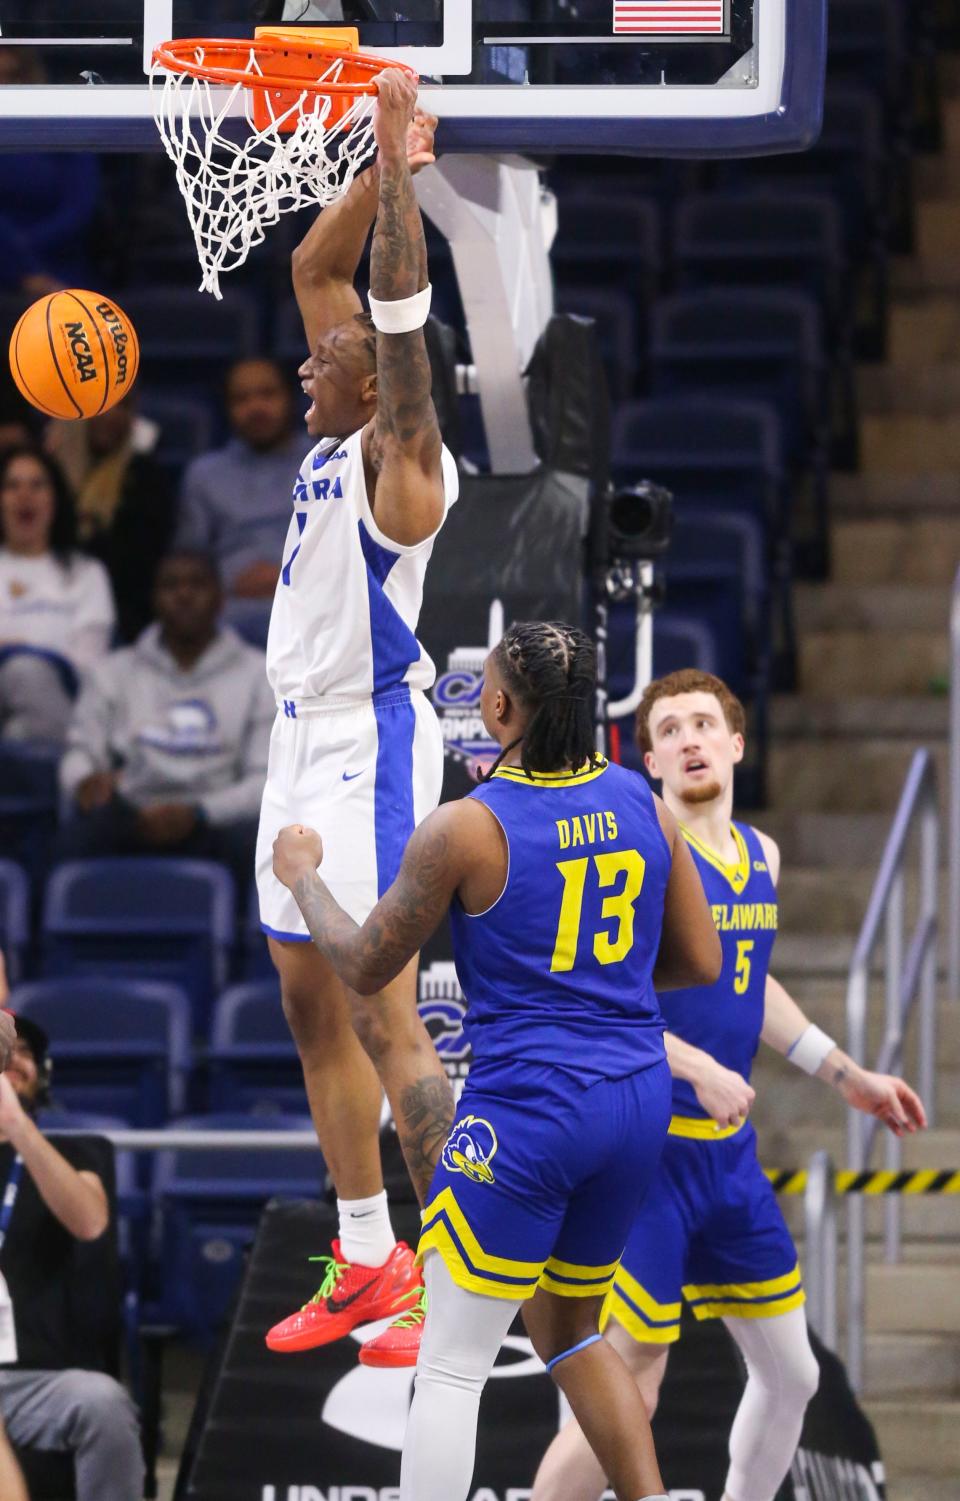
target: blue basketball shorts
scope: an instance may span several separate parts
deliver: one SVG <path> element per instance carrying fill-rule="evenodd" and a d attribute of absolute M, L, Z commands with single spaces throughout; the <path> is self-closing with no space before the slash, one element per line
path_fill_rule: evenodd
<path fill-rule="evenodd" d="M 524 1301 L 540 1287 L 562 1296 L 602 1296 L 610 1289 L 631 1223 L 661 1159 L 670 1113 L 670 1074 L 665 1060 L 624 1078 L 588 1080 L 569 1071 L 520 1061 L 509 1068 L 474 1066 L 431 1184 L 417 1256 L 437 1250 L 456 1284 L 473 1292 Z"/>
<path fill-rule="evenodd" d="M 682 1297 L 698 1319 L 774 1317 L 802 1305 L 805 1300 L 796 1250 L 773 1191 L 757 1160 L 755 1131 L 748 1122 L 731 1135 L 716 1137 L 713 1124 L 674 1117 L 658 1170 L 629 1233 L 621 1264 L 603 1311 L 603 1325 L 613 1316 L 638 1342 L 669 1343 L 679 1339 Z"/>

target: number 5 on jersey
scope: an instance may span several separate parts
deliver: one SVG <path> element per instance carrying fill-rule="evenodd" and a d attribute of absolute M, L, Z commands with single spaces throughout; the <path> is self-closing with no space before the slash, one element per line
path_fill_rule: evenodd
<path fill-rule="evenodd" d="M 737 995 L 744 995 L 749 987 L 751 971 L 751 957 L 755 944 L 755 940 L 738 940 L 734 980 L 734 990 Z"/>
<path fill-rule="evenodd" d="M 601 965 L 621 962 L 634 944 L 634 905 L 642 888 L 645 871 L 645 861 L 637 849 L 599 854 L 558 862 L 557 867 L 564 881 L 556 940 L 550 967 L 551 973 L 568 972 L 573 969 L 578 953 L 583 900 L 590 866 L 594 865 L 600 891 L 614 886 L 620 876 L 626 875 L 622 890 L 603 899 L 601 911 L 602 920 L 618 919 L 615 938 L 603 931 L 593 934 L 593 955 Z"/>

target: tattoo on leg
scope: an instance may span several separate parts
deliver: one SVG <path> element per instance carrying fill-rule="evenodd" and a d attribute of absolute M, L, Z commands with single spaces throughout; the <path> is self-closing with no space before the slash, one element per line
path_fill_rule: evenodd
<path fill-rule="evenodd" d="M 455 1109 L 452 1088 L 448 1079 L 433 1073 L 404 1088 L 401 1094 L 396 1122 L 402 1151 L 419 1201 L 424 1205 L 436 1164 L 453 1124 Z"/>

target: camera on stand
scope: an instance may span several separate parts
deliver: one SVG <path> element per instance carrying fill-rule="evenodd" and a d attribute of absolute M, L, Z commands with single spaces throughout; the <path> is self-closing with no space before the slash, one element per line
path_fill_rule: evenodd
<path fill-rule="evenodd" d="M 654 563 L 669 547 L 673 518 L 673 496 L 671 491 L 646 479 L 632 485 L 610 486 L 595 502 L 588 539 L 588 563 L 594 602 L 594 631 L 597 647 L 596 745 L 601 754 L 606 751 L 607 720 L 633 714 L 652 675 L 652 612 L 663 599 L 663 586 L 654 576 Z M 633 688 L 623 699 L 610 703 L 607 691 L 607 653 L 609 605 L 632 602 L 635 609 L 635 660 Z"/>

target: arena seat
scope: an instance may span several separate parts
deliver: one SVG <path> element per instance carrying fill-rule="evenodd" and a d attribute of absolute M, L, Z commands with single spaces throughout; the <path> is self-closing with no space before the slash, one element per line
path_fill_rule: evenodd
<path fill-rule="evenodd" d="M 631 396 L 637 384 L 641 361 L 637 330 L 637 310 L 631 298 L 624 292 L 608 287 L 577 286 L 559 287 L 557 293 L 557 311 L 592 319 L 596 327 L 597 341 L 608 379 L 612 399 L 621 400 Z"/>
<path fill-rule="evenodd" d="M 212 1019 L 210 1044 L 207 1056 L 211 1108 L 216 1111 L 252 1111 L 259 1115 L 270 1111 L 294 1111 L 302 1107 L 304 1096 L 303 1078 L 297 1051 L 282 1008 L 277 976 L 229 987 L 217 1000 Z"/>
<path fill-rule="evenodd" d="M 269 954 L 266 936 L 260 924 L 259 899 L 256 882 L 252 880 L 250 888 L 243 934 L 243 954 L 241 967 L 243 978 L 250 981 L 267 979 L 277 975 Z"/>
<path fill-rule="evenodd" d="M 558 203 L 559 224 L 551 255 L 559 287 L 567 299 L 574 288 L 596 289 L 597 285 L 626 293 L 640 318 L 658 286 L 662 262 L 662 237 L 660 213 L 654 202 L 637 196 L 626 199 L 607 193 L 566 193 Z"/>
<path fill-rule="evenodd" d="M 228 1312 L 262 1207 L 273 1197 L 318 1197 L 322 1191 L 325 1171 L 319 1152 L 284 1150 L 242 1152 L 214 1148 L 158 1152 L 153 1183 L 154 1202 L 161 1211 L 161 1232 L 157 1252 L 159 1303 L 149 1316 L 175 1323 L 184 1333 L 205 1343 L 212 1339 Z M 270 1115 L 252 1121 L 247 1114 L 230 1113 L 186 1117 L 171 1124 L 182 1130 L 313 1130 L 309 1116 Z"/>
<path fill-rule="evenodd" d="M 159 979 L 182 985 L 190 997 L 194 1032 L 205 1034 L 213 995 L 223 988 L 235 929 L 233 880 L 227 869 L 213 862 L 187 859 L 115 857 L 67 862 L 53 869 L 47 885 L 42 924 L 42 968 L 48 977 L 71 974 Z"/>
<path fill-rule="evenodd" d="M 157 461 L 171 469 L 179 469 L 212 446 L 214 426 L 210 409 L 201 399 L 184 399 L 164 393 L 141 392 L 138 408 L 144 417 L 156 423 L 161 431 L 153 455 Z"/>
<path fill-rule="evenodd" d="M 10 1006 L 40 1024 L 50 1036 L 56 1069 L 56 1098 L 72 1110 L 104 1112 L 139 1127 L 157 1126 L 184 1107 L 186 1081 L 190 1062 L 190 1010 L 187 996 L 179 986 L 157 981 L 68 975 L 30 982 L 14 988 Z"/>
<path fill-rule="evenodd" d="M 21 865 L 10 859 L 0 859 L 0 949 L 5 961 L 8 982 L 13 985 L 22 977 L 30 931 L 29 918 L 29 882 L 25 871 Z"/>
<path fill-rule="evenodd" d="M 259 318 L 256 303 L 250 296 L 233 287 L 229 302 L 218 302 L 212 298 L 198 298 L 192 289 L 160 287 L 150 289 L 136 288 L 125 292 L 123 305 L 139 334 L 144 368 L 149 369 L 152 384 L 179 392 L 192 387 L 205 392 L 211 376 L 221 380 L 224 364 L 259 352 Z"/>
<path fill-rule="evenodd" d="M 0 844 L 5 856 L 19 862 L 34 881 L 39 877 L 44 868 L 51 839 L 56 827 L 59 802 L 58 769 L 63 752 L 63 746 L 42 741 L 0 742 Z"/>
<path fill-rule="evenodd" d="M 625 403 L 615 413 L 612 426 L 612 467 L 618 478 L 628 481 L 643 476 L 665 485 L 675 493 L 678 511 L 688 504 L 752 514 L 770 538 L 786 531 L 788 495 L 784 485 L 779 422 L 775 409 L 765 404 L 715 397 L 657 398 Z"/>
<path fill-rule="evenodd" d="M 680 201 L 675 218 L 673 251 L 678 289 L 689 289 L 723 285 L 780 286 L 806 291 L 818 299 L 830 338 L 846 337 L 850 325 L 849 287 L 850 277 L 840 212 L 829 195 L 793 193 L 779 189 L 730 195 L 697 194 Z"/>

